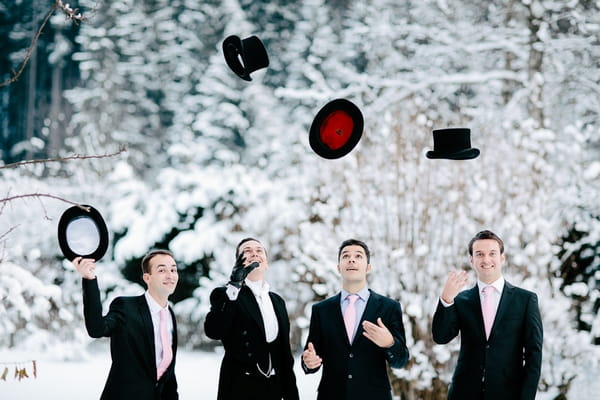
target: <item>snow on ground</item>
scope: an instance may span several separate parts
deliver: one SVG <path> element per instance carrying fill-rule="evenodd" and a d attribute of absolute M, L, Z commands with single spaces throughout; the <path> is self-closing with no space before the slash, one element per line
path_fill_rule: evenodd
<path fill-rule="evenodd" d="M 0 350 L 0 362 L 18 361 L 36 359 L 38 367 L 38 375 L 37 379 L 29 378 L 18 381 L 13 378 L 13 374 L 8 375 L 7 381 L 0 381 L 0 400 L 33 400 L 37 399 L 52 400 L 66 400 L 75 399 L 79 400 L 98 399 L 103 388 L 110 365 L 110 357 L 108 348 L 103 352 L 94 352 L 88 359 L 80 361 L 71 361 L 55 360 L 21 352 L 19 353 Z M 210 352 L 194 352 L 178 350 L 176 371 L 179 387 L 180 400 L 207 400 L 216 399 L 218 376 L 222 354 Z M 308 376 L 303 373 L 298 362 L 300 356 L 296 356 L 295 368 L 301 399 L 312 400 L 316 399 L 316 388 L 320 377 L 320 373 Z"/>
<path fill-rule="evenodd" d="M 94 351 L 87 359 L 79 361 L 67 361 L 54 359 L 50 356 L 42 356 L 12 351 L 0 350 L 0 363 L 36 359 L 38 363 L 38 377 L 24 379 L 19 382 L 13 378 L 13 374 L 8 375 L 7 381 L 0 381 L 0 400 L 33 400 L 37 399 L 52 400 L 93 400 L 99 398 L 110 366 L 110 358 L 107 346 L 104 351 Z M 212 352 L 194 352 L 178 350 L 176 372 L 179 385 L 179 392 L 181 400 L 211 400 L 216 398 L 216 394 L 221 354 Z M 595 398 L 600 391 L 600 371 L 587 371 L 587 376 L 574 380 L 568 400 L 587 400 Z M 300 367 L 298 354 L 295 358 L 295 370 L 301 400 L 315 400 L 320 373 L 305 376 Z M 540 394 L 536 397 L 540 400 L 546 400 L 556 397 L 550 393 Z"/>

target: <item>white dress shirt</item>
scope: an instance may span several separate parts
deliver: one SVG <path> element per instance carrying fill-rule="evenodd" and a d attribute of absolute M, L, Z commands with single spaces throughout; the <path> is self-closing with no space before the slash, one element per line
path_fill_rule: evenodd
<path fill-rule="evenodd" d="M 146 290 L 145 296 L 150 312 L 152 320 L 154 337 L 155 351 L 155 358 L 157 369 L 162 359 L 162 344 L 160 336 L 160 312 L 163 308 L 155 301 L 150 294 Z M 167 307 L 163 307 L 167 310 L 168 319 L 167 317 L 167 333 L 170 343 L 172 343 L 173 337 L 173 323 L 172 318 L 167 305 Z"/>

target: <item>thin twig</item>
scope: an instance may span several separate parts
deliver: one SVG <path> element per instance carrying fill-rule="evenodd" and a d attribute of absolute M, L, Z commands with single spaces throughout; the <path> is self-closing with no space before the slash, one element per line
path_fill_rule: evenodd
<path fill-rule="evenodd" d="M 19 78 L 26 66 L 35 48 L 43 30 L 51 17 L 59 7 L 65 14 L 67 18 L 71 20 L 76 24 L 80 21 L 85 21 L 87 18 L 80 14 L 78 9 L 73 10 L 68 4 L 66 5 L 60 0 L 56 0 L 44 19 L 38 30 L 34 36 L 21 65 L 18 71 L 10 78 L 0 84 L 0 88 L 8 85 L 14 82 Z"/>
<path fill-rule="evenodd" d="M 57 8 L 59 3 L 55 3 L 50 10 L 46 16 L 44 20 L 33 39 L 29 48 L 28 49 L 24 59 L 18 71 L 14 75 L 14 76 L 4 82 L 0 83 L 0 87 L 6 86 L 16 81 L 22 73 L 26 65 L 34 50 L 38 40 L 45 26 L 52 15 Z"/>
<path fill-rule="evenodd" d="M 54 195 L 45 193 L 27 193 L 29 194 L 24 194 L 12 196 L 0 199 L 0 203 L 8 202 L 19 199 L 32 198 L 46 197 L 51 198 L 71 204 L 79 207 L 89 212 L 89 208 L 82 205 L 63 198 L 59 196 Z"/>
<path fill-rule="evenodd" d="M 16 225 L 12 227 L 7 231 L 1 235 L 0 236 L 0 242 L 2 241 L 4 237 L 5 237 L 18 227 L 20 225 Z M 0 259 L 1 261 L 1 257 Z"/>
<path fill-rule="evenodd" d="M 126 147 L 125 145 L 121 145 L 118 151 L 114 153 L 110 154 L 98 155 L 76 155 L 65 157 L 61 157 L 45 159 L 31 160 L 27 160 L 0 166 L 0 169 L 16 168 L 24 165 L 41 163 L 54 162 L 60 162 L 72 160 L 93 159 L 98 159 L 112 157 L 116 156 L 122 153 L 127 151 Z"/>

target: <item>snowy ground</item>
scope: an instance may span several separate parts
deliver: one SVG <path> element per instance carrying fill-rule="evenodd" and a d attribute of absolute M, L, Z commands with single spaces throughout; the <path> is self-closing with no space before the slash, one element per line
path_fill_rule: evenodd
<path fill-rule="evenodd" d="M 94 351 L 86 361 L 60 361 L 25 353 L 19 353 L 0 350 L 0 362 L 28 360 L 34 358 L 38 361 L 38 375 L 36 379 L 28 378 L 17 382 L 10 373 L 6 382 L 0 380 L 0 400 L 32 400 L 36 399 L 53 400 L 68 400 L 72 399 L 89 400 L 98 399 L 102 390 L 110 364 L 108 348 L 104 351 Z M 215 400 L 221 355 L 216 353 L 202 352 L 188 352 L 180 350 L 178 353 L 176 370 L 179 386 L 179 392 L 181 400 Z M 600 371 L 592 372 L 588 371 L 588 377 L 574 381 L 569 400 L 587 400 L 596 398 L 600 392 Z M 315 400 L 318 381 L 321 373 L 306 376 L 301 370 L 297 361 L 295 366 L 300 398 L 304 400 Z M 550 393 L 538 395 L 537 400 L 548 400 L 554 397 Z"/>
<path fill-rule="evenodd" d="M 68 400 L 72 399 L 85 400 L 99 399 L 110 365 L 110 358 L 108 349 L 104 352 L 94 352 L 87 361 L 71 362 L 59 361 L 23 353 L 8 352 L 0 350 L 0 360 L 5 362 L 35 359 L 38 361 L 38 375 L 36 379 L 28 378 L 17 382 L 10 373 L 6 382 L 0 380 L 0 400 L 32 400 L 36 399 L 53 400 Z M 202 352 L 188 352 L 179 350 L 177 356 L 176 372 L 179 386 L 179 392 L 181 400 L 210 400 L 216 398 L 216 394 L 221 354 Z M 321 374 L 305 375 L 296 361 L 295 366 L 301 399 L 312 400 L 316 399 L 316 388 Z"/>

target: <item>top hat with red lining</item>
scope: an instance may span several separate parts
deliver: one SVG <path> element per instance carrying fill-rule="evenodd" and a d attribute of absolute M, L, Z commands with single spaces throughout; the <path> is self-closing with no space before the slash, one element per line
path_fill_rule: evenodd
<path fill-rule="evenodd" d="M 360 109 L 354 104 L 348 100 L 339 98 L 327 103 L 317 114 L 314 119 L 310 129 L 309 142 L 312 149 L 320 156 L 327 159 L 335 159 L 343 157 L 351 151 L 358 143 L 361 137 L 364 125 L 364 120 Z"/>

